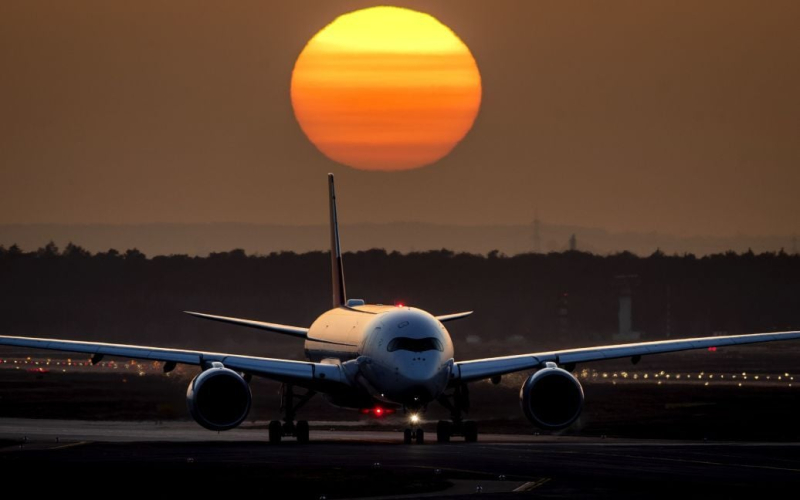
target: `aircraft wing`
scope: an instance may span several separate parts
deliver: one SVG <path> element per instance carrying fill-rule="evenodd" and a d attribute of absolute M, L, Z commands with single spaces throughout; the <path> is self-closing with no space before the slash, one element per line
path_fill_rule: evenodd
<path fill-rule="evenodd" d="M 648 355 L 714 347 L 800 339 L 800 331 L 765 333 L 648 342 L 563 350 L 466 361 L 455 363 L 451 376 L 452 381 L 470 382 L 500 375 L 542 367 L 547 362 L 554 362 L 560 365 L 565 365 L 610 359 L 629 357 L 633 358 Z"/>
<path fill-rule="evenodd" d="M 0 345 L 43 349 L 91 354 L 97 360 L 103 356 L 150 360 L 204 366 L 212 362 L 221 362 L 224 366 L 233 370 L 307 387 L 317 386 L 329 383 L 347 383 L 347 379 L 338 365 L 236 355 L 220 353 L 141 346 L 27 337 L 0 336 Z"/>

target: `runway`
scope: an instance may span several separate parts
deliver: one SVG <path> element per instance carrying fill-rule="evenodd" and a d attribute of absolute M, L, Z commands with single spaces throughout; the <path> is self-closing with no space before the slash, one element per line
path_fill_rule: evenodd
<path fill-rule="evenodd" d="M 458 441 L 448 444 L 402 445 L 399 433 L 340 427 L 331 422 L 312 422 L 312 443 L 301 445 L 289 439 L 279 445 L 266 444 L 266 432 L 259 423 L 223 433 L 211 433 L 190 422 L 99 422 L 11 419 L 0 419 L 0 465 L 6 477 L 36 477 L 32 472 L 43 472 L 49 481 L 28 483 L 34 493 L 82 484 L 91 489 L 114 488 L 116 497 L 139 497 L 149 491 L 163 495 L 183 494 L 234 493 L 240 488 L 256 486 L 267 496 L 288 487 L 294 498 L 326 498 L 414 496 L 429 495 L 447 498 L 480 493 L 485 497 L 602 498 L 632 498 L 686 495 L 722 497 L 753 495 L 763 496 L 780 488 L 800 486 L 800 446 L 796 443 L 735 443 L 629 440 L 521 435 L 481 435 L 478 443 L 468 444 Z"/>

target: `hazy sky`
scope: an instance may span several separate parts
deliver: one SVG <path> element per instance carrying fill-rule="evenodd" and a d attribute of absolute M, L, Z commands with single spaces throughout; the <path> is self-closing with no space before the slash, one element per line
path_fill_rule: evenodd
<path fill-rule="evenodd" d="M 474 128 L 450 156 L 424 169 L 395 173 L 360 172 L 331 162 L 310 145 L 294 118 L 288 91 L 293 64 L 307 40 L 339 14 L 380 3 L 364 1 L 138 1 L 134 2 L 5 0 L 0 3 L 0 222 L 124 223 L 230 221 L 280 223 L 322 223 L 327 219 L 325 172 L 337 173 L 341 218 L 351 223 L 408 220 L 441 223 L 521 223 L 532 220 L 536 205 L 542 219 L 554 223 L 603 227 L 613 231 L 656 231 L 683 234 L 800 234 L 800 1 L 768 1 L 402 1 L 393 3 L 430 13 L 452 28 L 469 46 L 481 71 L 484 100 Z"/>

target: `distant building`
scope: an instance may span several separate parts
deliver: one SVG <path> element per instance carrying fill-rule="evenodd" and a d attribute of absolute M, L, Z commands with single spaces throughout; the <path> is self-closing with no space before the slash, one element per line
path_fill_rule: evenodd
<path fill-rule="evenodd" d="M 619 288 L 618 331 L 612 337 L 614 341 L 632 341 L 641 339 L 641 333 L 633 330 L 632 317 L 632 289 L 638 281 L 638 276 L 634 275 L 616 276 L 616 278 Z"/>

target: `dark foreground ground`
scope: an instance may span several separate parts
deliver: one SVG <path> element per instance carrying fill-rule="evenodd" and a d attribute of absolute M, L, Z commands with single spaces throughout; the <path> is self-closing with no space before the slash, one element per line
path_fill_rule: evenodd
<path fill-rule="evenodd" d="M 258 426 L 247 426 L 231 435 L 209 433 L 189 423 L 89 423 L 81 421 L 44 421 L 0 418 L 0 463 L 5 487 L 35 496 L 79 490 L 114 498 L 214 495 L 238 496 L 245 488 L 261 498 L 327 498 L 413 496 L 461 497 L 479 492 L 485 497 L 594 498 L 690 497 L 697 498 L 765 497 L 800 487 L 800 445 L 784 443 L 722 443 L 515 435 L 484 435 L 479 443 L 402 445 L 396 432 L 325 430 L 330 424 L 312 423 L 312 443 L 302 445 L 290 440 L 277 445 L 266 444 Z"/>

